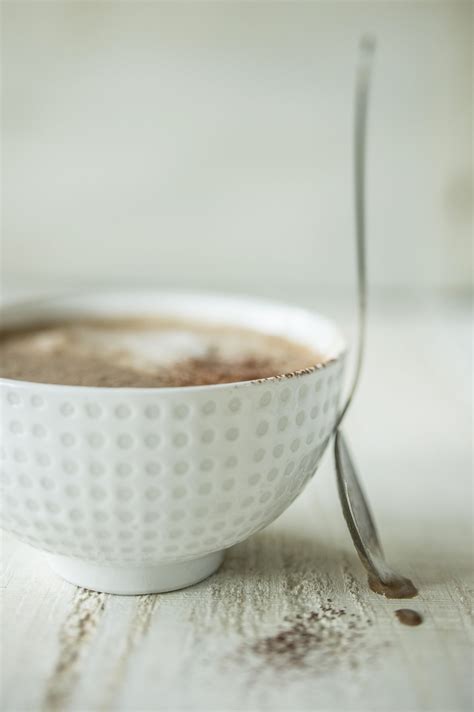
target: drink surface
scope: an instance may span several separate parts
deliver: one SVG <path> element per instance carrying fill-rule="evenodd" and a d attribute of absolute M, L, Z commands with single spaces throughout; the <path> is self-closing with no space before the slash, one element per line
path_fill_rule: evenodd
<path fill-rule="evenodd" d="M 277 376 L 305 369 L 322 362 L 323 358 L 306 345 L 275 335 L 229 325 L 206 324 L 184 319 L 137 317 L 95 319 L 87 318 L 41 324 L 0 332 L 0 377 L 33 382 L 100 387 L 174 387 L 238 382 Z"/>

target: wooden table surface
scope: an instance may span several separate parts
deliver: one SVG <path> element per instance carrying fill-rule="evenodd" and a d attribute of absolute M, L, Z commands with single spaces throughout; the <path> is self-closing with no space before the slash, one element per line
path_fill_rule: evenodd
<path fill-rule="evenodd" d="M 304 710 L 353 711 L 470 710 L 472 706 L 472 526 L 471 311 L 467 300 L 433 299 L 383 303 L 372 315 L 365 377 L 346 428 L 377 517 L 388 559 L 419 586 L 420 596 L 409 602 L 387 600 L 369 591 L 364 572 L 355 554 L 342 517 L 335 487 L 332 453 L 328 451 L 316 477 L 289 510 L 266 530 L 228 551 L 221 571 L 195 587 L 173 593 L 132 597 L 112 596 L 79 589 L 60 580 L 45 566 L 41 554 L 5 535 L 3 542 L 1 709 L 10 712 L 37 710 L 81 712 L 167 710 Z M 412 607 L 423 615 L 424 623 L 416 628 L 402 625 L 393 613 L 400 607 Z"/>

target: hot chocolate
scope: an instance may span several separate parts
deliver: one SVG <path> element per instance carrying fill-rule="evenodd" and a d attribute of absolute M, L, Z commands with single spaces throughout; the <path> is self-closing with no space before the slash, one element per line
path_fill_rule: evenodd
<path fill-rule="evenodd" d="M 44 383 L 107 387 L 168 387 L 202 385 L 245 381 L 281 375 L 311 367 L 323 360 L 311 348 L 275 335 L 227 325 L 211 325 L 176 319 L 130 317 L 103 319 L 73 319 L 67 322 L 57 322 L 3 331 L 0 335 L 0 377 Z"/>

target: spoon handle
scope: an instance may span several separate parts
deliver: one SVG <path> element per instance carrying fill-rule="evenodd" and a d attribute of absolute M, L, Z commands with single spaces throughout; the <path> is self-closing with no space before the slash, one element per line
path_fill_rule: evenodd
<path fill-rule="evenodd" d="M 366 169 L 366 144 L 368 103 L 373 61 L 375 50 L 375 40 L 367 36 L 361 39 L 360 46 L 360 54 L 355 91 L 354 140 L 354 185 L 357 263 L 358 317 L 358 344 L 355 371 L 352 384 L 345 404 L 339 415 L 336 428 L 340 425 L 351 404 L 359 382 L 364 358 L 367 312 L 366 236 L 365 199 Z"/>
<path fill-rule="evenodd" d="M 375 41 L 369 37 L 363 37 L 360 42 L 359 57 L 355 90 L 354 135 L 354 184 L 358 311 L 358 341 L 355 371 L 351 387 L 346 402 L 338 417 L 334 447 L 338 489 L 344 516 L 357 551 L 365 567 L 373 575 L 377 575 L 377 561 L 383 560 L 383 555 L 373 516 L 359 480 L 357 472 L 340 426 L 351 404 L 359 382 L 364 358 L 367 312 L 366 234 L 365 203 L 367 118 L 370 84 L 375 46 Z"/>

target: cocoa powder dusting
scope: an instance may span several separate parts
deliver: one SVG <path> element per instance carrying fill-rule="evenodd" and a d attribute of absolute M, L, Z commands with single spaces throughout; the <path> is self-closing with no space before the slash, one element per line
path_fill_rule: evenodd
<path fill-rule="evenodd" d="M 177 364 L 162 376 L 162 385 L 173 386 L 205 385 L 245 381 L 268 378 L 278 372 L 278 366 L 272 358 L 257 357 L 251 356 L 229 361 L 213 355 L 209 355 L 204 358 L 191 358 Z"/>
<path fill-rule="evenodd" d="M 283 670 L 303 668 L 311 666 L 319 672 L 345 661 L 356 667 L 361 652 L 363 638 L 372 622 L 355 613 L 347 613 L 345 609 L 334 606 L 330 599 L 318 609 L 286 617 L 283 626 L 275 633 L 256 641 L 250 648 L 266 665 Z"/>

